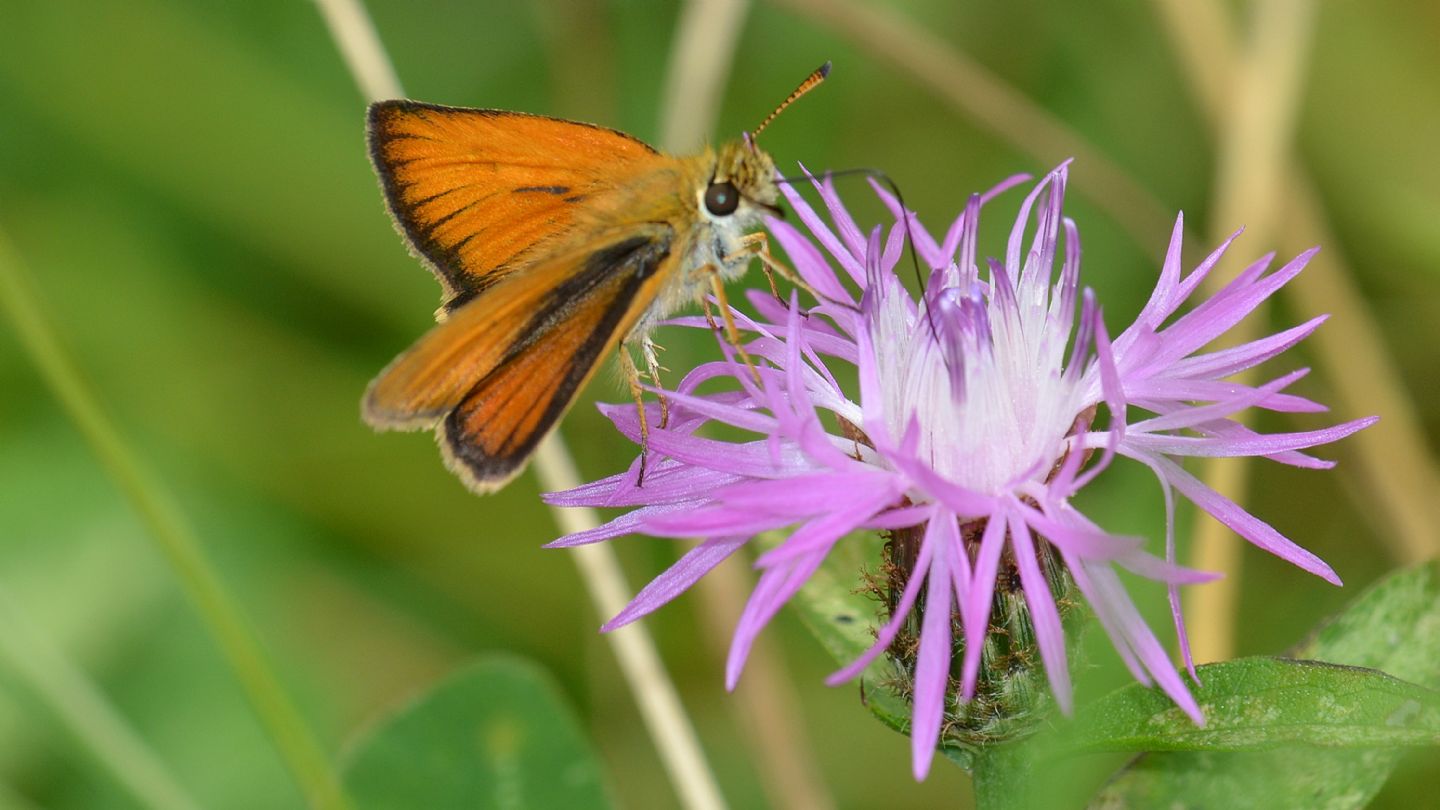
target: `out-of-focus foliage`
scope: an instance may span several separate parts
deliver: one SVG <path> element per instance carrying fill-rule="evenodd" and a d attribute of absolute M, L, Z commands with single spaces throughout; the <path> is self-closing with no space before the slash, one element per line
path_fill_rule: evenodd
<path fill-rule="evenodd" d="M 1282 711 L 1266 712 L 1266 719 L 1303 743 L 1261 752 L 1240 746 L 1208 751 L 1148 754 L 1132 761 L 1099 794 L 1094 806 L 1166 805 L 1181 798 L 1203 804 L 1223 803 L 1242 795 L 1265 807 L 1328 808 L 1335 809 L 1364 807 L 1381 788 L 1406 752 L 1400 748 L 1342 749 L 1360 740 L 1337 729 L 1305 728 Z M 1384 727 L 1376 729 L 1385 735 L 1423 717 L 1426 703 L 1433 707 L 1440 675 L 1440 564 L 1430 563 L 1384 577 L 1344 612 L 1290 652 L 1298 658 L 1311 658 L 1346 665 L 1334 673 L 1346 673 L 1356 681 L 1341 694 L 1311 690 L 1326 715 L 1321 722 L 1337 725 L 1351 723 L 1361 714 L 1353 709 L 1371 697 L 1355 687 L 1365 680 L 1401 694 L 1424 686 L 1389 712 L 1377 713 Z M 1221 668 L 1252 666 L 1264 658 L 1202 667 L 1207 693 L 1215 687 L 1210 674 Z M 1102 728 L 1114 718 L 1103 711 L 1118 695 L 1111 695 L 1090 709 Z M 1390 677 L 1362 667 L 1383 668 Z M 1384 683 L 1392 676 L 1412 681 Z M 1312 662 L 1294 662 L 1295 666 L 1314 666 Z"/>
<path fill-rule="evenodd" d="M 490 656 L 465 667 L 363 734 L 346 762 L 346 783 L 357 806 L 371 810 L 406 810 L 410 808 L 541 807 L 608 809 L 610 804 L 598 760 L 569 709 L 546 674 L 533 665 L 504 656 Z"/>
<path fill-rule="evenodd" d="M 557 533 L 528 476 L 492 498 L 473 498 L 443 468 L 432 442 L 419 435 L 373 435 L 357 418 L 365 381 L 428 326 L 439 292 L 392 231 L 363 152 L 362 101 L 309 1 L 0 0 L 0 224 L 26 260 L 51 316 L 119 425 L 177 493 L 218 565 L 254 617 L 299 703 L 333 751 L 391 705 L 480 651 L 509 651 L 535 659 L 556 675 L 604 760 L 621 807 L 669 806 L 674 801 L 565 552 L 539 548 Z M 0 335 L 0 584 L 91 674 L 197 798 L 210 808 L 296 807 L 301 800 L 222 660 L 126 505 L 44 389 L 7 328 Z M 1295 151 L 1315 176 L 1345 254 L 1417 401 L 1431 444 L 1440 424 L 1434 369 L 1440 368 L 1440 161 L 1440 55 L 1432 46 L 1440 11 L 1423 0 L 1321 6 Z M 972 3 L 908 0 L 901 11 L 986 64 L 1083 134 L 1166 203 L 1204 226 L 1213 164 L 1210 140 L 1153 8 L 1146 3 Z M 593 120 L 652 140 L 677 6 L 631 0 L 582 3 L 584 25 L 570 24 L 571 4 L 376 1 L 369 4 L 409 95 L 432 102 L 509 108 Z M 799 17 L 757 2 L 745 25 L 716 138 L 753 126 L 816 63 L 835 60 L 830 81 L 766 132 L 767 146 L 783 166 L 885 168 L 929 223 L 955 216 L 968 194 L 1015 172 L 1044 170 L 895 71 Z M 938 767 L 924 785 L 911 781 L 908 741 L 873 721 L 852 688 L 823 688 L 832 659 L 792 616 L 772 627 L 795 678 L 822 773 L 840 807 L 928 807 L 969 794 L 962 771 Z M 1339 475 L 1256 465 L 1254 509 L 1361 587 L 1391 566 L 1342 445 Z M 739 808 L 766 801 L 720 673 L 725 639 L 709 638 L 689 596 L 648 619 L 693 714 L 727 797 Z M 0 687 L 0 807 L 10 794 L 52 809 L 129 807 L 128 800 L 28 704 Z M 1241 654 L 1281 650 L 1347 601 L 1347 594 L 1247 548 Z M 1075 187 L 1070 211 L 1085 237 L 1085 280 L 1100 293 L 1111 323 L 1126 323 L 1151 288 L 1167 233 L 1137 244 Z M 1161 499 L 1143 472 L 1115 467 L 1084 507 L 1106 527 L 1160 539 Z M 633 452 L 588 403 L 625 398 L 621 387 L 601 378 L 566 420 L 564 430 L 588 476 L 621 470 Z M 1375 806 L 1414 807 L 1432 800 L 1433 752 L 1402 768 Z M 666 540 L 621 541 L 634 583 L 672 562 L 680 548 Z M 681 370 L 715 352 L 707 336 L 663 333 L 667 367 Z M 1101 642 L 1081 694 L 1099 695 L 1127 677 Z M 1162 591 L 1137 593 L 1157 627 L 1166 621 Z M 1301 390 L 1325 401 L 1325 379 L 1307 379 Z M 1279 308 L 1274 317 L 1288 325 L 1311 315 Z M 1248 256 L 1272 248 L 1241 241 Z"/>

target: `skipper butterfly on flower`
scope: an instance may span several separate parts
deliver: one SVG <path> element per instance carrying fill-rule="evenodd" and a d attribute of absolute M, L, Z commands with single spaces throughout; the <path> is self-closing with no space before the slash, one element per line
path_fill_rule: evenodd
<path fill-rule="evenodd" d="M 752 134 L 692 156 L 669 156 L 626 134 L 598 126 L 525 113 L 449 107 L 404 100 L 380 101 L 368 108 L 368 146 L 390 213 L 413 252 L 434 272 L 445 290 L 437 325 L 383 370 L 367 389 L 362 409 L 366 422 L 380 430 L 434 429 L 447 464 L 474 492 L 492 492 L 512 479 L 565 412 L 606 355 L 616 350 L 638 404 L 641 387 L 631 348 L 638 348 L 653 380 L 659 371 L 650 329 L 675 309 L 714 293 L 732 344 L 739 339 L 722 287 L 757 257 L 767 271 L 789 273 L 770 256 L 764 233 L 747 233 L 767 215 L 781 215 L 773 161 L 754 139 L 785 107 L 826 78 L 829 63 L 813 72 Z"/>

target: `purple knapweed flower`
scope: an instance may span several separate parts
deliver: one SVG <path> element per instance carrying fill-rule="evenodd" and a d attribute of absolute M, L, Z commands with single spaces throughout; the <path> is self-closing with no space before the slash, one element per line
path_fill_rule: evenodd
<path fill-rule="evenodd" d="M 857 676 L 894 641 L 912 610 L 918 614 L 918 649 L 914 650 L 911 734 L 915 777 L 924 779 L 936 748 L 951 682 L 955 631 L 962 637 L 958 701 L 974 698 L 1001 567 L 1016 574 L 1046 678 L 1062 711 L 1071 711 L 1072 693 L 1061 613 L 1041 563 L 1057 557 L 1138 681 L 1157 685 L 1198 724 L 1204 722 L 1196 701 L 1120 582 L 1117 568 L 1166 584 L 1186 666 L 1193 672 L 1176 587 L 1217 577 L 1174 562 L 1174 494 L 1176 490 L 1250 542 L 1334 584 L 1341 582 L 1328 565 L 1181 468 L 1185 456 L 1258 456 L 1305 468 L 1333 466 L 1300 451 L 1340 439 L 1374 422 L 1370 417 L 1307 433 L 1260 434 L 1232 418 L 1250 407 L 1298 413 L 1325 409 L 1284 389 L 1306 373 L 1302 368 L 1255 387 L 1224 379 L 1291 348 L 1320 325 L 1324 316 L 1233 348 L 1200 352 L 1300 272 L 1313 249 L 1269 273 L 1270 255 L 1251 265 L 1212 297 L 1174 318 L 1235 237 L 1231 237 L 1187 275 L 1181 269 L 1182 219 L 1177 219 L 1156 289 L 1136 321 L 1112 340 L 1091 291 L 1079 286 L 1080 246 L 1075 224 L 1060 213 L 1068 169 L 1063 165 L 1036 184 L 1019 209 L 1003 258 L 977 266 L 977 230 L 982 206 L 1022 177 L 972 198 L 939 243 L 887 193 L 876 189 L 898 220 L 883 241 L 879 227 L 866 238 L 827 181 L 814 183 L 836 226 L 830 227 L 788 186 L 789 201 L 816 242 L 780 220 L 767 225 L 821 301 L 808 312 L 753 294 L 758 320 L 739 315 L 753 370 L 724 342 L 727 358 L 696 367 L 667 397 L 672 414 L 663 428 L 651 410 L 647 474 L 637 487 L 638 464 L 628 472 L 548 497 L 550 504 L 636 507 L 600 528 L 568 536 L 550 545 L 569 546 L 638 533 L 704 540 L 640 592 L 604 629 L 619 627 L 659 608 L 759 533 L 795 526 L 784 542 L 758 555 L 760 577 L 735 631 L 725 678 L 732 689 L 757 633 L 817 569 L 837 542 L 856 530 L 909 531 L 919 544 L 887 621 L 868 653 L 830 678 L 832 685 Z M 1070 499 L 1118 456 L 1134 459 L 1154 471 L 1167 509 L 1163 556 L 1147 552 L 1143 538 L 1110 534 L 1072 507 Z M 921 302 L 910 296 L 895 273 L 907 232 L 931 275 Z M 639 442 L 639 421 L 632 405 L 601 406 L 622 433 Z M 696 433 L 709 422 L 754 434 L 751 440 L 721 440 Z M 829 366 L 855 366 L 859 391 L 844 388 Z M 701 393 L 700 384 L 724 380 L 729 390 Z M 861 290 L 857 300 L 832 264 Z"/>

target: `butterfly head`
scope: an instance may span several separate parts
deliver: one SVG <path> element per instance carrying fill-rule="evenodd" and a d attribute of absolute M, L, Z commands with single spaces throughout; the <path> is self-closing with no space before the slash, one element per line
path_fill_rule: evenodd
<path fill-rule="evenodd" d="M 729 142 L 719 149 L 709 181 L 701 193 L 701 205 L 707 215 L 716 220 L 733 220 L 741 229 L 756 224 L 766 215 L 784 216 L 776 204 L 779 196 L 775 180 L 776 173 L 773 161 L 768 153 L 753 146 L 752 142 L 742 139 Z"/>
<path fill-rule="evenodd" d="M 745 133 L 741 139 L 729 142 L 720 149 L 712 175 L 701 201 L 706 213 L 713 219 L 730 217 L 741 229 L 756 224 L 766 215 L 783 217 L 783 212 L 776 205 L 779 196 L 776 181 L 777 174 L 771 156 L 756 145 L 756 139 L 777 116 L 796 100 L 821 83 L 829 75 L 830 65 L 828 61 L 813 72 L 751 132 Z"/>

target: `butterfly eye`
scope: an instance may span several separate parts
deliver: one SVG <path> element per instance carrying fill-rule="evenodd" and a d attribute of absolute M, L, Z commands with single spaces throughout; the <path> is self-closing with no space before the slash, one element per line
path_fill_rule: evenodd
<path fill-rule="evenodd" d="M 733 184 L 729 182 L 710 183 L 705 193 L 704 200 L 706 209 L 714 216 L 727 216 L 736 211 L 740 198 L 739 192 Z"/>

